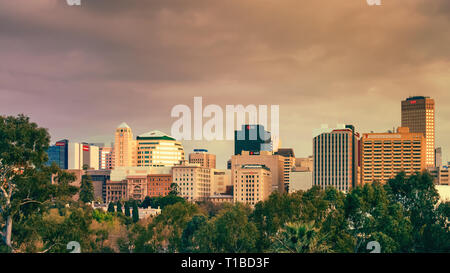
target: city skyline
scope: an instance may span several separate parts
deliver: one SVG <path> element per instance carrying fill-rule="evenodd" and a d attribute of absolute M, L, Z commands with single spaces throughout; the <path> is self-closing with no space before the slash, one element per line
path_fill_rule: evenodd
<path fill-rule="evenodd" d="M 49 0 L 0 2 L 0 59 L 0 107 L 4 115 L 23 113 L 50 130 L 53 142 L 63 139 L 80 142 L 111 142 L 115 127 L 125 120 L 137 135 L 154 129 L 170 134 L 171 123 L 170 111 L 177 103 L 192 106 L 193 96 L 203 96 L 205 104 L 251 104 L 280 105 L 280 131 L 282 147 L 292 147 L 299 158 L 312 155 L 312 131 L 324 124 L 354 124 L 359 133 L 382 132 L 401 126 L 400 104 L 403 99 L 416 95 L 431 96 L 436 102 L 436 147 L 443 147 L 444 162 L 450 161 L 446 137 L 450 132 L 450 101 L 448 74 L 448 42 L 450 23 L 445 19 L 450 12 L 450 2 L 443 0 L 383 1 L 383 8 L 369 6 L 363 1 L 329 1 L 327 7 L 315 1 L 284 1 L 275 5 L 269 1 L 198 1 L 194 4 L 181 1 L 127 1 L 126 5 L 117 1 L 84 1 L 82 7 L 69 7 L 63 1 Z M 196 142 L 182 141 L 188 153 L 194 148 L 205 148 L 217 155 L 218 165 L 223 168 L 233 149 L 233 141 Z"/>

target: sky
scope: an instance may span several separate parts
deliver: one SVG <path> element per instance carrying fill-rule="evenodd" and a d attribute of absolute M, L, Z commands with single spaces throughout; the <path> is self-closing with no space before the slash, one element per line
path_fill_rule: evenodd
<path fill-rule="evenodd" d="M 0 115 L 26 114 L 42 127 L 48 128 L 53 142 L 66 138 L 72 141 L 112 142 L 115 128 L 126 121 L 136 135 L 157 129 L 170 134 L 172 125 L 177 119 L 170 116 L 174 105 L 184 104 L 193 107 L 194 96 L 202 96 L 204 105 L 217 104 L 225 109 L 225 105 L 279 105 L 281 146 L 293 148 L 298 158 L 312 154 L 312 132 L 323 124 L 354 124 L 359 132 L 384 132 L 401 125 L 400 105 L 402 100 L 413 95 L 431 96 L 436 102 L 436 145 L 443 148 L 444 160 L 450 160 L 450 0 L 382 0 L 382 6 L 370 6 L 364 0 L 81 0 L 81 6 L 68 6 L 65 0 L 0 0 Z M 183 141 L 187 154 L 194 148 L 205 148 L 218 155 L 218 168 L 223 168 L 233 151 L 233 141 Z"/>

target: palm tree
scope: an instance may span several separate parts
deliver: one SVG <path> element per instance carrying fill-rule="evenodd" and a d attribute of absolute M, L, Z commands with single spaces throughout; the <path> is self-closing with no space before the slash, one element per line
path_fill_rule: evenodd
<path fill-rule="evenodd" d="M 271 252 L 280 253 L 322 253 L 331 252 L 330 246 L 327 245 L 326 241 L 326 237 L 320 233 L 318 228 L 314 227 L 314 223 L 308 223 L 306 224 L 297 222 L 295 223 L 286 223 L 284 227 L 278 231 L 272 239 L 272 245 L 270 249 Z"/>

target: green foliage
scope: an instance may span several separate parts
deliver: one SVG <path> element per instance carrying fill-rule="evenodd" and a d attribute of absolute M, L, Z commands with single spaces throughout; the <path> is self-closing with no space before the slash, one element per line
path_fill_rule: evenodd
<path fill-rule="evenodd" d="M 131 216 L 129 202 L 125 202 L 124 208 L 125 212 L 125 216 L 131 217 L 129 216 Z"/>
<path fill-rule="evenodd" d="M 123 212 L 122 207 L 123 209 L 121 201 L 117 201 L 116 204 L 116 211 L 118 214 L 122 214 Z"/>
<path fill-rule="evenodd" d="M 92 178 L 88 175 L 83 175 L 81 180 L 80 193 L 79 197 L 82 202 L 87 203 L 92 202 L 94 199 L 94 188 L 92 182 Z"/>
<path fill-rule="evenodd" d="M 134 223 L 135 223 L 139 221 L 139 212 L 137 204 L 137 202 L 133 202 L 132 218 Z"/>
<path fill-rule="evenodd" d="M 113 216 L 112 214 L 108 212 L 104 212 L 103 210 L 99 209 L 95 209 L 94 211 L 93 209 L 92 215 L 93 219 L 97 221 L 98 222 L 110 222 L 113 220 Z"/>
<path fill-rule="evenodd" d="M 288 223 L 273 236 L 271 246 L 269 250 L 270 252 L 279 253 L 324 253 L 331 252 L 330 246 L 326 243 L 326 237 L 320 233 L 319 229 L 315 227 L 313 223 L 303 224 L 298 222 L 296 223 Z"/>
<path fill-rule="evenodd" d="M 115 207 L 113 202 L 111 202 L 108 204 L 108 208 L 107 211 L 111 213 L 114 213 L 115 211 Z"/>
<path fill-rule="evenodd" d="M 179 196 L 171 194 L 170 194 L 166 196 L 150 197 L 147 196 L 144 200 L 141 205 L 141 207 L 146 208 L 150 207 L 153 208 L 159 208 L 163 209 L 167 206 L 175 204 L 180 202 L 183 203 L 185 202 L 185 199 Z"/>

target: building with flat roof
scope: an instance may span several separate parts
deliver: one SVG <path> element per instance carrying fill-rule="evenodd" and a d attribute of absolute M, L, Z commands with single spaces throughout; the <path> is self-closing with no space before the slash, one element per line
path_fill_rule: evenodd
<path fill-rule="evenodd" d="M 409 128 L 411 133 L 421 133 L 425 136 L 426 156 L 426 163 L 427 167 L 434 167 L 435 163 L 435 101 L 429 97 L 418 96 L 408 98 L 401 103 L 401 126 Z"/>
<path fill-rule="evenodd" d="M 147 196 L 151 197 L 166 196 L 170 193 L 172 181 L 172 174 L 149 174 L 148 176 L 147 174 L 148 191 Z"/>
<path fill-rule="evenodd" d="M 408 175 L 425 170 L 426 166 L 426 158 L 425 154 L 426 150 L 425 141 L 424 137 L 422 133 L 411 133 L 408 127 L 399 127 L 396 133 L 369 133 L 363 134 L 361 141 L 361 180 L 363 184 L 375 181 L 383 183 L 396 176 L 399 172 L 403 171 Z"/>
<path fill-rule="evenodd" d="M 275 155 L 268 151 L 262 151 L 258 154 L 252 154 L 247 151 L 242 151 L 242 154 L 238 155 L 233 155 L 231 158 L 231 170 L 233 185 L 237 184 L 236 183 L 237 177 L 237 172 L 242 166 L 251 164 L 256 165 L 263 165 L 271 170 L 271 174 L 272 188 L 271 192 L 275 191 L 279 191 L 281 193 L 285 192 L 285 167 L 284 169 L 285 162 L 285 158 L 280 155 Z"/>
<path fill-rule="evenodd" d="M 247 164 L 239 167 L 236 171 L 236 177 L 234 185 L 234 202 L 239 202 L 248 204 L 252 206 L 261 201 L 265 200 L 269 197 L 272 192 L 272 175 L 270 169 L 263 165 L 253 164 Z"/>
<path fill-rule="evenodd" d="M 324 189 L 328 187 L 334 187 L 338 190 L 347 192 L 352 188 L 356 187 L 358 180 L 358 160 L 359 134 L 355 132 L 354 126 L 350 125 L 346 125 L 339 128 L 330 130 L 329 132 L 323 132 L 313 138 L 313 184 Z"/>
<path fill-rule="evenodd" d="M 189 163 L 194 164 L 198 164 L 203 167 L 215 169 L 216 167 L 216 155 L 208 153 L 208 150 L 204 149 L 194 149 L 194 152 L 189 154 Z"/>
<path fill-rule="evenodd" d="M 212 171 L 208 168 L 202 167 L 196 164 L 190 164 L 185 164 L 172 167 L 172 171 L 173 183 L 176 183 L 178 186 L 180 195 L 184 198 L 189 201 L 204 201 L 210 196 L 211 192 L 211 175 Z"/>

